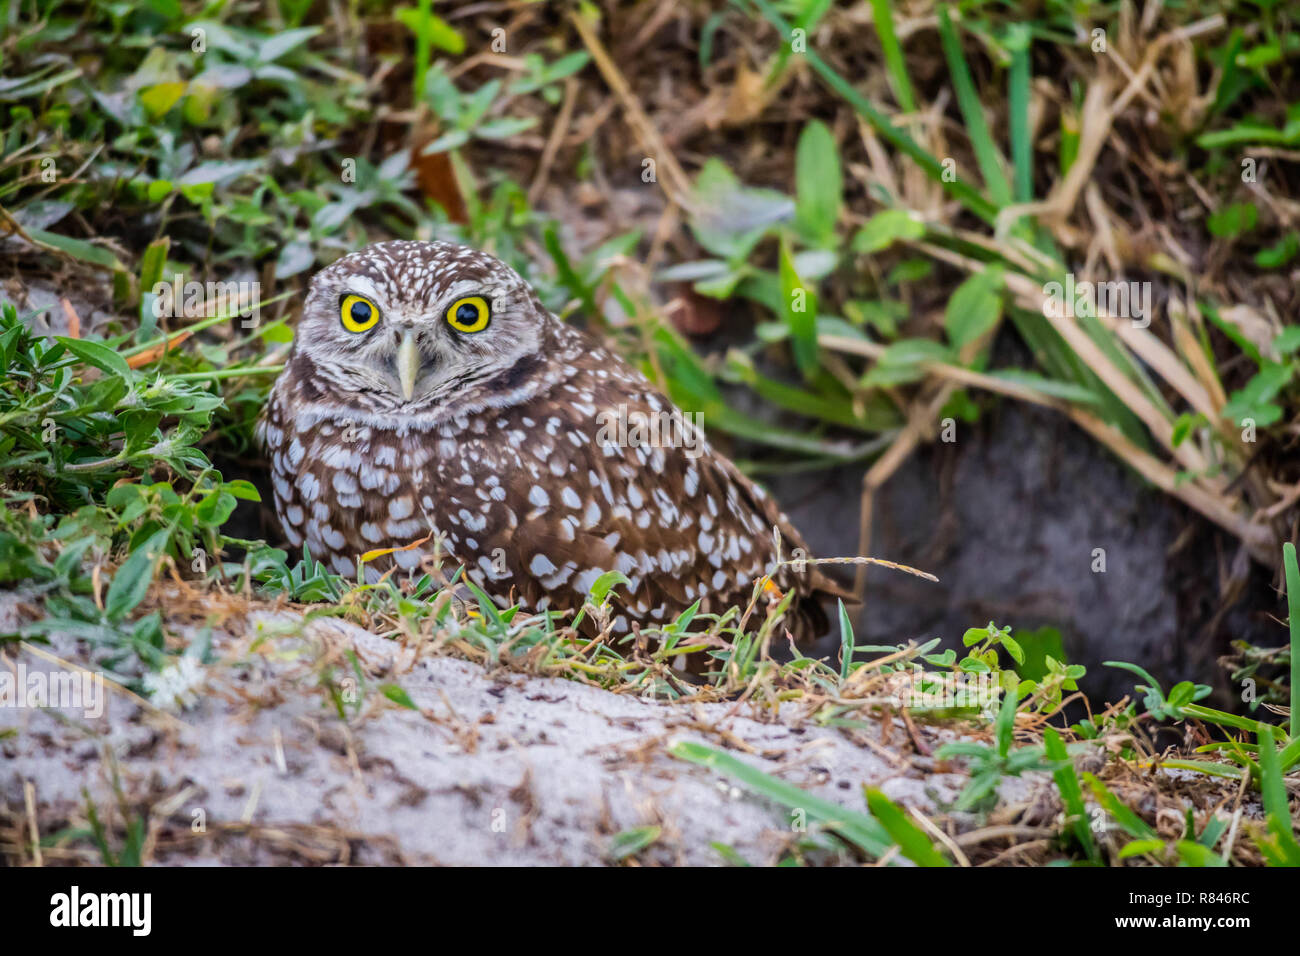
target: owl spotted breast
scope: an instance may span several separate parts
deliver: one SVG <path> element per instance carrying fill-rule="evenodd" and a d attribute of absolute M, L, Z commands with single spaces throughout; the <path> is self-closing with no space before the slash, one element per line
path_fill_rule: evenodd
<path fill-rule="evenodd" d="M 383 242 L 344 257 L 315 276 L 306 300 L 291 357 L 276 382 L 258 430 L 270 457 L 275 504 L 287 538 L 341 575 L 356 576 L 360 555 L 381 549 L 406 548 L 365 562 L 371 581 L 394 565 L 399 572 L 413 571 L 436 552 L 504 607 L 519 601 L 527 610 L 578 610 L 599 574 L 618 569 L 632 582 L 618 589 L 613 631 L 666 624 L 697 600 L 706 614 L 749 603 L 756 580 L 776 564 L 775 528 L 785 557 L 807 554 L 804 543 L 769 497 L 708 444 L 702 432 L 629 363 L 548 312 L 528 285 L 507 265 L 486 254 L 448 242 Z M 796 591 L 785 623 L 799 638 L 826 621 L 817 594 L 835 587 L 812 566 L 784 566 L 774 576 L 779 587 Z"/>

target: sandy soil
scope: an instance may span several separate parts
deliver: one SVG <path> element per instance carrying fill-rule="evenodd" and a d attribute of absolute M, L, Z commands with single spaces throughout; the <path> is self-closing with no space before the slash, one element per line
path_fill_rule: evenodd
<path fill-rule="evenodd" d="M 754 714 L 731 704 L 673 704 L 617 694 L 564 679 L 538 677 L 413 650 L 337 619 L 305 622 L 293 612 L 258 612 L 212 632 L 212 662 L 203 667 L 195 705 L 174 715 L 112 690 L 104 715 L 0 706 L 0 806 L 5 814 L 4 850 L 12 862 L 33 862 L 20 845 L 33 820 L 43 835 L 86 824 L 86 791 L 120 845 L 127 815 L 145 818 L 145 860 L 166 863 L 417 863 L 515 865 L 607 863 L 613 836 L 632 827 L 660 826 L 660 839 L 636 857 L 639 863 L 718 864 L 723 858 L 710 844 L 725 843 L 751 863 L 773 863 L 797 837 L 789 811 L 740 789 L 730 779 L 668 755 L 666 745 L 681 737 L 720 747 L 827 800 L 862 809 L 861 784 L 874 784 L 906 805 L 927 809 L 954 796 L 964 778 L 936 772 L 928 757 L 900 757 L 887 741 L 798 721 L 792 704 L 780 714 Z M 85 840 L 44 850 L 43 862 L 98 862 L 100 852 Z M 4 667 L 57 668 L 36 651 L 8 646 Z M 89 659 L 81 642 L 56 638 L 47 650 L 73 665 Z M 396 684 L 419 710 L 398 706 L 381 689 Z M 1031 783 L 1008 780 L 1008 787 L 1021 799 Z M 922 726 L 916 732 L 935 745 L 941 732 Z M 340 719 L 329 685 L 342 697 L 346 719 Z M 901 725 L 888 725 L 896 746 L 907 732 Z"/>

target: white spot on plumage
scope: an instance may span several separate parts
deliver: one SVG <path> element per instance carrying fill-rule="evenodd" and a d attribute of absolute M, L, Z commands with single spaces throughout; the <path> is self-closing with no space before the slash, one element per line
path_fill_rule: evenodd
<path fill-rule="evenodd" d="M 603 572 L 599 569 L 593 568 L 588 568 L 580 573 L 574 580 L 573 585 L 574 589 L 580 594 L 585 596 L 589 593 L 593 585 Z"/>

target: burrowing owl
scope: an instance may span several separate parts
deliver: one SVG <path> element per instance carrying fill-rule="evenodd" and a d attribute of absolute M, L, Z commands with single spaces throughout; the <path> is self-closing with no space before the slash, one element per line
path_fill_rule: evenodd
<path fill-rule="evenodd" d="M 644 376 L 600 344 L 547 311 L 520 275 L 490 255 L 445 242 L 379 243 L 344 257 L 314 276 L 290 359 L 274 387 L 260 430 L 271 459 L 275 502 L 286 537 L 340 574 L 354 576 L 363 553 L 405 547 L 364 563 L 371 580 L 395 564 L 402 573 L 420 567 L 436 550 L 503 607 L 517 601 L 530 610 L 577 610 L 599 574 L 618 569 L 632 582 L 617 591 L 613 633 L 665 624 L 698 599 L 705 614 L 748 603 L 756 581 L 775 565 L 777 528 L 785 558 L 806 556 L 806 546 L 771 499 L 710 446 L 695 422 L 680 413 Z M 835 587 L 812 566 L 783 565 L 774 576 L 777 587 L 796 591 L 787 623 L 799 637 L 825 620 L 816 598 Z"/>

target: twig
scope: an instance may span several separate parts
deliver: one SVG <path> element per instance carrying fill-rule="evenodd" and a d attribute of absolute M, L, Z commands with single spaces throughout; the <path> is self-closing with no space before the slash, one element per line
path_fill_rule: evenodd
<path fill-rule="evenodd" d="M 659 173 L 656 177 L 669 200 L 684 208 L 692 209 L 690 181 L 639 102 L 616 65 L 580 11 L 575 10 L 569 15 L 571 20 L 609 87 L 619 99 L 627 115 L 627 119 L 643 150 L 655 161 Z"/>
<path fill-rule="evenodd" d="M 536 173 L 528 191 L 528 201 L 530 205 L 536 205 L 547 182 L 552 164 L 570 125 L 577 92 L 577 85 L 573 77 L 566 79 L 563 104 L 541 155 Z"/>

